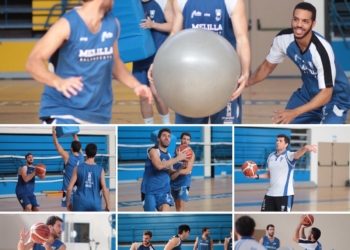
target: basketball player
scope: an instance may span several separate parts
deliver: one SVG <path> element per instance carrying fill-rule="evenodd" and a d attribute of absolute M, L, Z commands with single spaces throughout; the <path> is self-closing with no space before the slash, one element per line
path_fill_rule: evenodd
<path fill-rule="evenodd" d="M 72 140 L 70 152 L 65 151 L 59 143 L 56 134 L 56 128 L 54 125 L 52 128 L 52 135 L 54 143 L 55 146 L 57 151 L 61 156 L 64 162 L 64 169 L 62 189 L 63 193 L 62 194 L 62 200 L 61 204 L 62 208 L 67 206 L 66 201 L 66 197 L 67 189 L 75 167 L 84 162 L 84 157 L 83 153 L 81 149 L 81 144 L 76 133 L 73 136 L 73 142 Z M 73 197 L 74 191 L 72 191 L 71 200 L 71 204 L 73 199 Z"/>
<path fill-rule="evenodd" d="M 170 31 L 171 31 L 172 21 L 174 13 L 171 0 L 141 0 L 144 11 L 146 15 L 146 19 L 143 19 L 140 25 L 142 29 L 150 29 L 157 51 L 168 36 Z M 150 87 L 150 85 L 147 76 L 147 72 L 154 59 L 154 55 L 153 55 L 145 59 L 139 61 L 133 62 L 133 67 L 132 72 L 135 78 L 140 82 Z M 150 124 L 154 123 L 152 104 L 149 103 L 147 98 L 140 96 L 140 103 L 141 113 L 145 123 Z M 170 122 L 169 110 L 165 103 L 160 99 L 156 91 L 152 91 L 156 106 L 157 109 L 164 124 L 169 124 Z"/>
<path fill-rule="evenodd" d="M 307 151 L 317 153 L 316 145 L 306 145 L 295 152 L 291 152 L 286 149 L 290 143 L 290 138 L 283 134 L 278 134 L 276 141 L 276 151 L 270 154 L 267 160 L 268 168 L 268 172 L 261 175 L 257 174 L 249 178 L 262 179 L 270 179 L 270 184 L 261 207 L 261 211 L 265 212 L 270 211 L 280 211 L 291 212 L 292 206 L 293 206 L 294 194 L 293 178 L 295 165 L 298 159 L 306 153 Z"/>
<path fill-rule="evenodd" d="M 177 156 L 173 159 L 171 159 L 171 155 L 167 151 L 167 147 L 169 146 L 171 138 L 171 132 L 168 128 L 164 128 L 158 131 L 158 145 L 148 149 L 148 158 L 146 159 L 145 168 L 141 185 L 141 197 L 143 204 L 144 211 L 150 212 L 159 211 L 170 211 L 170 206 L 173 206 L 173 199 L 170 193 L 169 176 L 169 172 L 172 165 L 187 158 L 187 154 L 186 153 L 179 152 Z"/>
<path fill-rule="evenodd" d="M 25 231 L 24 227 L 20 232 L 20 239 L 17 248 L 17 250 L 45 250 L 43 249 L 50 250 L 54 249 L 57 250 L 66 250 L 66 245 L 58 239 L 61 235 L 62 231 L 62 227 L 63 221 L 60 217 L 56 216 L 52 216 L 47 219 L 46 225 L 49 227 L 50 231 L 50 237 L 45 243 L 41 244 L 34 243 L 31 239 L 31 238 L 25 243 L 24 244 L 25 240 L 26 239 L 30 232 L 30 231 L 25 232 Z"/>
<path fill-rule="evenodd" d="M 85 148 L 86 157 L 86 161 L 75 168 L 67 190 L 67 197 L 66 202 L 68 211 L 102 211 L 102 199 L 100 193 L 101 189 L 106 204 L 105 211 L 110 211 L 109 206 L 109 193 L 105 181 L 105 176 L 104 169 L 100 166 L 95 163 L 94 159 L 97 153 L 97 145 L 93 143 L 89 143 Z M 77 189 L 73 197 L 73 204 L 71 204 L 70 199 L 72 191 L 74 185 L 76 185 Z"/>
<path fill-rule="evenodd" d="M 234 242 L 234 249 L 237 250 L 245 250 L 249 249 L 262 250 L 266 250 L 266 248 L 258 243 L 259 242 L 255 241 L 253 237 L 255 229 L 255 222 L 251 217 L 247 216 L 243 216 L 239 218 L 238 218 L 235 223 L 235 235 L 237 236 L 238 240 Z"/>
<path fill-rule="evenodd" d="M 224 250 L 232 250 L 232 227 L 230 230 L 230 236 L 225 238 L 224 245 Z"/>
<path fill-rule="evenodd" d="M 259 242 L 261 244 L 266 247 L 267 250 L 275 250 L 279 248 L 281 244 L 280 245 L 280 240 L 276 237 L 274 237 L 275 228 L 274 225 L 270 224 L 268 226 L 267 224 L 266 231 L 267 235 L 261 238 Z"/>
<path fill-rule="evenodd" d="M 164 249 L 165 250 L 181 250 L 182 248 L 182 241 L 187 240 L 187 239 L 189 236 L 190 232 L 190 228 L 188 225 L 184 224 L 178 227 L 178 235 L 173 236 L 168 242 Z"/>
<path fill-rule="evenodd" d="M 18 180 L 16 186 L 16 194 L 17 198 L 21 205 L 24 211 L 33 211 L 38 212 L 40 209 L 40 205 L 38 202 L 34 193 L 35 185 L 35 176 L 37 176 L 41 179 L 45 179 L 45 174 L 36 174 L 34 165 L 33 167 L 34 158 L 31 152 L 25 155 L 26 165 L 22 167 L 18 170 Z"/>
<path fill-rule="evenodd" d="M 193 28 L 198 28 L 211 30 L 221 35 L 227 39 L 237 51 L 241 66 L 241 75 L 238 81 L 238 88 L 233 94 L 230 102 L 224 109 L 210 117 L 210 123 L 213 124 L 240 124 L 242 121 L 242 99 L 240 95 L 244 89 L 249 77 L 251 58 L 251 53 L 248 38 L 248 27 L 245 12 L 244 0 L 221 0 L 217 1 L 207 0 L 174 0 L 173 5 L 175 14 L 171 34 L 172 35 L 184 29 Z M 189 118 L 176 113 L 175 120 L 175 124 L 208 124 L 209 117 L 197 118 Z M 148 74 L 152 86 L 153 83 L 152 74 L 152 66 Z"/>
<path fill-rule="evenodd" d="M 119 57 L 117 40 L 120 32 L 119 22 L 110 11 L 113 5 L 113 0 L 84 0 L 81 8 L 73 9 L 58 20 L 38 42 L 29 56 L 26 64 L 26 68 L 36 81 L 45 84 L 39 115 L 44 123 L 109 123 L 111 118 L 111 111 L 113 103 L 112 75 L 120 82 L 128 87 L 133 89 L 136 95 L 146 97 L 151 104 L 152 98 L 150 89 L 146 86 L 141 84 L 133 77 Z M 58 62 L 53 74 L 46 66 L 45 62 L 59 49 Z"/>
<path fill-rule="evenodd" d="M 308 124 L 312 123 L 341 124 L 345 123 L 347 112 L 350 106 L 350 89 L 349 82 L 344 72 L 336 60 L 331 46 L 322 36 L 312 30 L 316 23 L 316 9 L 312 4 L 305 2 L 297 4 L 293 12 L 292 24 L 292 28 L 281 31 L 275 38 L 269 54 L 263 62 L 253 74 L 248 81 L 248 86 L 251 86 L 263 80 L 276 68 L 277 64 L 281 63 L 286 55 L 300 68 L 303 84 L 301 88 L 294 92 L 286 106 L 285 110 L 275 110 L 274 123 L 283 124 Z"/>
<path fill-rule="evenodd" d="M 148 230 L 145 230 L 143 234 L 143 239 L 142 243 L 136 243 L 138 242 L 133 243 L 130 249 L 131 250 L 155 250 L 151 243 L 152 237 L 152 232 Z"/>
<path fill-rule="evenodd" d="M 202 236 L 197 237 L 195 242 L 193 250 L 197 250 L 195 249 L 202 250 L 214 250 L 213 241 L 211 237 L 209 236 L 210 234 L 210 229 L 206 227 L 205 226 L 202 230 Z"/>
<path fill-rule="evenodd" d="M 302 215 L 299 222 L 297 226 L 293 237 L 293 241 L 297 242 L 302 247 L 308 250 L 322 250 L 322 245 L 318 241 L 321 235 L 321 231 L 317 228 L 313 227 L 310 229 L 308 237 L 306 237 L 304 230 L 306 227 L 303 222 L 306 215 Z"/>
<path fill-rule="evenodd" d="M 191 174 L 195 158 L 195 154 L 193 152 L 193 156 L 188 160 L 174 164 L 173 167 L 174 171 L 171 170 L 170 175 L 171 180 L 170 182 L 171 190 L 171 194 L 174 199 L 176 211 L 184 211 L 185 202 L 189 201 L 188 200 L 188 194 L 190 189 L 191 179 Z M 181 145 L 185 145 L 189 146 L 191 138 L 191 133 L 185 132 L 181 134 L 180 141 Z M 182 163 L 186 166 L 181 167 Z"/>

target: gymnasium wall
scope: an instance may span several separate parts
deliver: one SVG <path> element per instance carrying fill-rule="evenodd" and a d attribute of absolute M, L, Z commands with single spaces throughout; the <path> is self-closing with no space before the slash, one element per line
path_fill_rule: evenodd
<path fill-rule="evenodd" d="M 110 214 L 73 214 L 48 213 L 42 214 L 32 214 L 1 214 L 0 217 L 1 224 L 0 231 L 0 245 L 1 250 L 11 250 L 16 249 L 19 239 L 19 233 L 22 228 L 25 228 L 27 230 L 34 224 L 40 222 L 46 223 L 47 218 L 53 215 L 58 216 L 66 222 L 76 223 L 79 222 L 90 223 L 90 233 L 89 237 L 100 243 L 98 249 L 110 249 L 110 243 L 112 235 L 112 229 L 109 223 L 109 218 Z M 69 250 L 90 250 L 86 244 L 76 243 L 74 244 L 69 244 Z M 65 229 L 63 229 L 62 236 L 63 242 L 67 241 L 63 237 Z M 82 248 L 76 245 L 83 245 L 88 248 Z"/>
<path fill-rule="evenodd" d="M 350 243 L 350 239 L 348 235 L 348 226 L 350 223 L 350 214 L 317 214 L 313 214 L 315 220 L 313 226 L 319 228 L 321 231 L 321 236 L 319 241 L 322 245 L 322 249 L 327 250 L 335 249 L 336 250 L 342 250 L 349 249 Z M 302 249 L 292 239 L 298 222 L 300 218 L 301 214 L 267 214 L 249 214 L 255 220 L 256 224 L 255 230 L 265 230 L 268 224 L 273 224 L 275 227 L 275 237 L 279 238 L 282 246 L 289 246 L 295 249 Z M 234 221 L 241 216 L 247 214 L 234 214 Z M 305 234 L 308 235 L 309 229 L 305 229 Z"/>

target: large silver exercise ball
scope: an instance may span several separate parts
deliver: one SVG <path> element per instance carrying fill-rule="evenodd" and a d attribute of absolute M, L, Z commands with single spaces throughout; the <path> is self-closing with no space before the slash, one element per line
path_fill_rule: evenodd
<path fill-rule="evenodd" d="M 167 39 L 159 49 L 154 60 L 153 71 L 153 75 L 155 87 L 160 97 L 171 109 L 180 114 L 189 117 L 196 118 L 209 116 L 223 109 L 228 103 L 237 86 L 237 82 L 241 71 L 238 57 L 233 47 L 226 39 L 212 31 L 197 29 L 186 29 Z"/>

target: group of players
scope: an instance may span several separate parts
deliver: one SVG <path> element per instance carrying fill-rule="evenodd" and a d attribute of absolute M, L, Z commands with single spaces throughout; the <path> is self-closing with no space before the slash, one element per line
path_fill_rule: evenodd
<path fill-rule="evenodd" d="M 108 190 L 106 186 L 104 169 L 95 162 L 95 157 L 97 153 L 97 145 L 93 143 L 87 144 L 85 148 L 86 160 L 82 151 L 80 142 L 77 135 L 73 135 L 74 139 L 71 144 L 71 148 L 69 152 L 65 151 L 59 143 L 56 134 L 55 128 L 53 125 L 52 130 L 53 141 L 58 153 L 61 155 L 64 163 L 62 191 L 62 199 L 61 206 L 66 207 L 68 211 L 102 211 L 102 201 L 101 192 L 106 204 L 105 211 L 109 211 L 110 209 Z M 40 211 L 40 206 L 34 193 L 35 185 L 35 175 L 44 180 L 45 174 L 38 174 L 35 172 L 34 159 L 33 154 L 29 153 L 25 155 L 26 165 L 22 167 L 18 170 L 18 181 L 16 187 L 16 196 L 24 211 Z"/>
<path fill-rule="evenodd" d="M 285 109 L 274 111 L 273 123 L 284 124 L 289 123 L 304 124 L 317 123 L 344 124 L 350 104 L 350 87 L 347 77 L 337 62 L 330 44 L 319 34 L 312 30 L 316 23 L 316 9 L 311 3 L 303 2 L 296 5 L 291 16 L 291 28 L 283 30 L 274 38 L 273 44 L 267 57 L 254 73 L 250 76 L 251 52 L 248 36 L 248 27 L 243 0 L 222 0 L 216 1 L 206 0 L 204 5 L 203 0 L 141 0 L 147 18 L 140 21 L 140 28 L 150 29 L 157 48 L 159 48 L 166 38 L 184 29 L 199 27 L 212 30 L 226 38 L 237 51 L 241 66 L 241 75 L 237 81 L 238 86 L 230 101 L 224 109 L 210 117 L 210 122 L 214 124 L 233 123 L 238 124 L 242 123 L 242 93 L 244 89 L 262 81 L 288 56 L 299 67 L 302 77 L 303 86 L 293 93 Z M 134 63 L 133 76 L 127 69 L 119 57 L 118 46 L 118 39 L 121 28 L 119 22 L 112 14 L 113 0 L 83 0 L 82 7 L 69 11 L 53 25 L 33 49 L 26 63 L 26 69 L 37 81 L 45 84 L 39 115 L 43 123 L 110 123 L 113 102 L 113 93 L 111 85 L 111 75 L 124 85 L 134 90 L 135 94 L 140 97 L 141 111 L 145 123 L 153 123 L 152 94 L 155 98 L 156 106 L 165 124 L 170 122 L 168 109 L 157 93 L 153 83 L 152 72 L 152 64 L 154 56 Z M 209 117 L 197 118 L 186 117 L 176 114 L 175 123 L 182 124 L 207 124 Z M 57 56 L 51 71 L 44 64 L 56 52 Z M 226 109 L 233 110 L 228 118 Z"/>

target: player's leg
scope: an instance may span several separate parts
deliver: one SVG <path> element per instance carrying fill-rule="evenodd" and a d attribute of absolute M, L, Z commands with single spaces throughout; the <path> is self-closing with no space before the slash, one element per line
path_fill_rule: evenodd
<path fill-rule="evenodd" d="M 263 200 L 261 208 L 261 212 L 263 212 L 276 211 L 274 198 L 276 197 L 274 197 L 265 195 Z"/>
<path fill-rule="evenodd" d="M 39 204 L 35 195 L 32 195 L 28 197 L 32 206 L 32 211 L 38 212 L 39 210 L 40 212 L 40 204 Z"/>
<path fill-rule="evenodd" d="M 294 195 L 290 195 L 292 196 L 288 196 L 276 197 L 276 205 L 279 210 L 276 211 L 288 212 L 291 212 L 293 204 L 294 199 Z"/>
<path fill-rule="evenodd" d="M 149 84 L 154 99 L 157 110 L 161 118 L 163 124 L 169 124 L 171 123 L 170 120 L 169 108 L 168 107 L 165 103 L 159 96 L 155 88 L 154 84 Z"/>
<path fill-rule="evenodd" d="M 156 199 L 156 207 L 157 211 L 163 212 L 167 212 L 170 211 L 170 207 L 173 206 L 174 206 L 174 202 L 173 198 L 170 193 L 165 193 L 161 194 L 155 195 Z"/>
<path fill-rule="evenodd" d="M 175 203 L 176 211 L 184 211 L 185 202 L 189 201 L 188 200 L 188 197 L 189 187 L 185 186 L 182 187 L 176 190 L 172 190 L 171 193 Z"/>
<path fill-rule="evenodd" d="M 345 124 L 345 121 L 347 117 L 347 109 L 341 107 L 333 102 L 331 102 L 324 106 L 324 107 L 322 110 L 322 119 L 321 123 L 324 124 Z"/>
<path fill-rule="evenodd" d="M 178 196 L 179 198 L 179 193 L 180 189 L 171 189 L 171 194 L 174 200 L 176 211 L 180 211 L 179 208 L 180 204 L 179 206 L 179 200 Z"/>
<path fill-rule="evenodd" d="M 32 205 L 28 197 L 29 196 L 18 196 L 17 194 L 17 198 L 24 211 L 29 212 L 27 211 L 32 211 Z"/>
<path fill-rule="evenodd" d="M 321 108 L 318 108 L 318 109 L 305 113 L 295 118 L 290 124 L 319 124 L 321 120 L 320 111 L 321 113 Z M 309 102 L 310 100 L 304 97 L 302 94 L 300 89 L 298 89 L 298 90 L 294 92 L 287 104 L 285 109 L 287 110 L 289 109 L 293 109 L 301 106 Z"/>
<path fill-rule="evenodd" d="M 175 124 L 208 124 L 209 118 L 209 117 L 196 118 L 192 118 L 181 115 L 177 113 L 175 113 Z"/>
<path fill-rule="evenodd" d="M 227 106 L 217 113 L 211 116 L 210 117 L 210 123 L 213 124 L 241 124 L 242 122 L 242 98 L 240 95 L 238 98 L 233 101 L 228 103 Z"/>
<path fill-rule="evenodd" d="M 156 210 L 156 200 L 155 195 L 149 195 L 141 193 L 141 199 L 143 203 L 143 208 L 145 212 L 155 212 Z"/>

